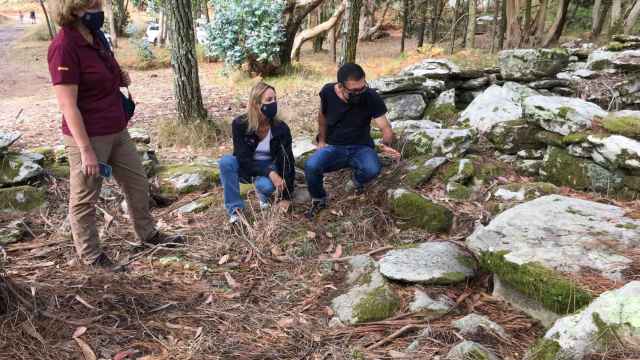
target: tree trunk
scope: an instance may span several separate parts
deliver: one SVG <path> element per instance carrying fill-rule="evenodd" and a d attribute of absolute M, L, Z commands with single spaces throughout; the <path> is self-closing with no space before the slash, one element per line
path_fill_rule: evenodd
<path fill-rule="evenodd" d="M 439 26 L 442 15 L 446 4 L 444 0 L 433 0 L 433 14 L 431 20 L 431 38 L 430 42 L 433 44 L 437 43 L 438 38 Z"/>
<path fill-rule="evenodd" d="M 362 4 L 362 0 L 348 0 L 345 11 L 345 15 L 343 19 L 342 38 L 339 65 L 343 65 L 346 63 L 355 63 L 356 59 L 359 25 L 360 12 Z"/>
<path fill-rule="evenodd" d="M 53 25 L 51 22 L 49 18 L 48 13 L 44 4 L 43 0 L 39 0 L 40 4 L 42 8 L 43 12 L 47 25 L 51 41 L 52 40 L 53 40 L 55 33 L 55 28 L 54 30 Z"/>
<path fill-rule="evenodd" d="M 640 15 L 640 0 L 636 0 L 636 1 L 631 10 L 628 16 L 625 20 L 624 29 L 624 34 L 628 35 L 632 32 L 633 28 L 636 23 L 638 18 Z"/>
<path fill-rule="evenodd" d="M 183 122 L 204 121 L 207 119 L 207 112 L 203 105 L 199 79 L 198 66 L 196 55 L 195 46 L 194 25 L 192 15 L 191 0 L 168 0 L 168 4 L 167 8 L 170 12 L 170 24 L 172 36 L 171 57 L 172 55 L 172 66 L 174 73 L 174 90 L 176 101 L 176 107 L 179 120 Z"/>
<path fill-rule="evenodd" d="M 373 37 L 378 31 L 381 27 L 388 12 L 390 6 L 393 0 L 387 0 L 384 7 L 381 15 L 372 27 L 368 27 L 363 32 L 361 26 L 358 40 L 371 41 Z M 376 17 L 372 17 L 373 19 Z"/>
<path fill-rule="evenodd" d="M 456 0 L 454 8 L 452 10 L 452 17 L 450 31 L 450 45 L 449 54 L 453 54 L 455 48 L 456 28 L 457 23 L 458 11 L 459 4 L 461 0 Z"/>
<path fill-rule="evenodd" d="M 345 10 L 346 6 L 347 0 L 343 0 L 339 7 L 335 11 L 331 18 L 324 22 L 313 27 L 314 28 L 309 28 L 299 33 L 296 37 L 294 41 L 293 49 L 291 55 L 291 61 L 300 61 L 300 50 L 303 44 L 307 41 L 321 35 L 334 28 L 338 22 Z"/>
<path fill-rule="evenodd" d="M 285 67 L 289 66 L 291 63 L 291 55 L 293 48 L 295 37 L 299 30 L 304 20 L 309 13 L 322 4 L 324 0 L 288 0 L 286 8 L 283 15 L 286 19 L 284 22 L 285 26 L 285 41 L 280 45 L 279 54 L 280 66 Z"/>
<path fill-rule="evenodd" d="M 531 30 L 533 34 L 529 40 L 529 45 L 538 47 L 545 35 L 545 29 L 547 14 L 548 4 L 548 0 L 540 0 L 541 2 L 537 13 L 536 18 Z"/>
<path fill-rule="evenodd" d="M 600 35 L 604 26 L 606 18 L 612 3 L 612 0 L 596 0 L 592 12 L 592 24 L 591 39 L 593 40 L 597 39 Z"/>
<path fill-rule="evenodd" d="M 516 48 L 521 45 L 522 35 L 522 30 L 520 24 L 520 4 L 518 0 L 505 0 L 506 10 L 506 19 L 507 23 L 506 36 L 507 34 L 506 43 L 506 48 Z"/>
<path fill-rule="evenodd" d="M 204 13 L 207 23 L 210 23 L 210 16 L 209 11 L 208 0 L 204 0 L 202 3 L 203 8 L 202 9 L 203 13 Z"/>
<path fill-rule="evenodd" d="M 105 7 L 105 11 L 107 19 L 108 17 L 109 23 L 109 30 L 112 41 L 113 48 L 117 48 L 117 40 L 116 27 L 113 9 L 113 4 L 112 0 L 106 0 Z"/>
<path fill-rule="evenodd" d="M 160 19 L 159 21 L 160 29 L 157 41 L 157 45 L 163 48 L 166 43 L 167 35 L 167 14 L 165 9 L 161 7 L 160 12 Z"/>
<path fill-rule="evenodd" d="M 546 47 L 550 47 L 553 43 L 558 41 L 564 29 L 566 23 L 568 8 L 570 0 L 560 0 L 558 11 L 555 22 L 547 33 L 548 35 L 545 39 L 543 46 Z"/>
<path fill-rule="evenodd" d="M 531 23 L 532 5 L 532 0 L 525 0 L 525 10 L 523 28 L 528 30 Z"/>
<path fill-rule="evenodd" d="M 419 19 L 417 31 L 417 47 L 419 48 L 423 47 L 424 43 L 424 37 L 426 28 L 427 16 L 427 10 L 428 2 L 425 0 L 416 4 L 419 15 Z"/>
<path fill-rule="evenodd" d="M 476 20 L 475 22 L 476 16 L 476 0 L 468 0 L 468 22 L 466 34 L 466 39 L 465 48 L 475 48 L 475 30 Z"/>
<path fill-rule="evenodd" d="M 622 11 L 622 0 L 613 0 L 611 8 L 611 15 L 609 36 L 616 34 L 622 31 L 623 26 Z"/>
<path fill-rule="evenodd" d="M 402 24 L 403 25 L 401 39 L 401 48 L 400 52 L 404 54 L 405 46 L 405 41 L 407 33 L 408 27 L 408 14 L 409 10 L 408 7 L 409 0 L 403 0 L 402 19 L 403 19 Z"/>
<path fill-rule="evenodd" d="M 507 0 L 502 0 L 502 3 L 500 9 L 500 21 L 498 30 L 498 44 L 497 48 L 500 50 L 504 48 L 504 43 L 506 31 L 507 26 L 506 5 Z"/>
<path fill-rule="evenodd" d="M 338 21 L 336 25 L 330 31 L 330 36 L 329 38 L 330 42 L 331 54 L 332 62 L 335 63 L 337 62 L 337 51 L 338 35 L 341 31 L 342 23 L 342 21 Z"/>
<path fill-rule="evenodd" d="M 496 38 L 498 31 L 498 23 L 500 8 L 500 0 L 494 0 L 494 20 L 491 33 L 491 38 L 490 53 L 495 53 L 496 43 Z"/>

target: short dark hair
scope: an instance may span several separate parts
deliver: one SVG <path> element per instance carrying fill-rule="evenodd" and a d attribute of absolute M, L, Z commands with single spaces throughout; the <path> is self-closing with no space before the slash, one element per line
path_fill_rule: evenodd
<path fill-rule="evenodd" d="M 337 78 L 338 82 L 343 83 L 347 81 L 352 80 L 358 81 L 365 78 L 365 73 L 363 69 L 360 65 L 353 63 L 346 63 L 340 67 L 337 74 Z"/>

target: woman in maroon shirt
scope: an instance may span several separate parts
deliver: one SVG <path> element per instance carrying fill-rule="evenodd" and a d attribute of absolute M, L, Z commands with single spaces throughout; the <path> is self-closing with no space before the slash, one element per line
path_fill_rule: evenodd
<path fill-rule="evenodd" d="M 123 190 L 138 242 L 153 244 L 183 242 L 183 236 L 168 236 L 157 231 L 149 210 L 148 182 L 140 159 L 127 131 L 127 120 L 119 88 L 130 85 L 130 80 L 126 72 L 122 71 L 107 44 L 100 40 L 105 38 L 101 31 L 104 20 L 101 0 L 60 0 L 55 3 L 55 20 L 61 28 L 49 47 L 48 62 L 53 86 L 62 114 L 62 131 L 71 169 L 69 215 L 75 248 L 83 262 L 109 269 L 117 268 L 100 247 L 95 216 L 95 205 L 98 199 L 102 182 L 98 162 L 112 166 L 113 175 Z"/>

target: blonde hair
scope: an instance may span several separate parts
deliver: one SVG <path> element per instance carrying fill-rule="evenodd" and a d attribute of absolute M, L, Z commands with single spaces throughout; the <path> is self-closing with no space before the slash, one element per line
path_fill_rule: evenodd
<path fill-rule="evenodd" d="M 275 92 L 275 88 L 272 86 L 261 81 L 255 85 L 252 89 L 250 93 L 249 100 L 247 106 L 247 120 L 248 124 L 247 131 L 248 133 L 253 132 L 258 130 L 259 124 L 260 119 L 262 115 L 261 113 L 262 97 L 265 92 L 270 89 Z M 275 118 L 274 121 L 278 121 Z"/>
<path fill-rule="evenodd" d="M 52 3 L 52 8 L 53 18 L 56 24 L 60 26 L 65 26 L 74 24 L 78 19 L 76 12 L 85 10 L 91 8 L 98 0 L 54 0 Z"/>

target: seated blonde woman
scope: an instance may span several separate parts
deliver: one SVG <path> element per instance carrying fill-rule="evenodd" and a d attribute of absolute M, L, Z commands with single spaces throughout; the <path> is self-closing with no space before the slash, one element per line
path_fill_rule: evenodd
<path fill-rule="evenodd" d="M 229 217 L 229 222 L 233 224 L 239 220 L 239 214 L 245 206 L 240 194 L 240 182 L 255 184 L 261 210 L 270 207 L 270 198 L 276 191 L 286 200 L 290 198 L 294 191 L 295 165 L 292 150 L 292 137 L 288 125 L 276 117 L 278 110 L 275 89 L 269 85 L 261 82 L 252 88 L 247 108 L 247 113 L 237 117 L 232 124 L 233 148 L 233 155 L 225 155 L 220 160 L 220 168 L 221 180 L 224 191 L 224 205 Z"/>

